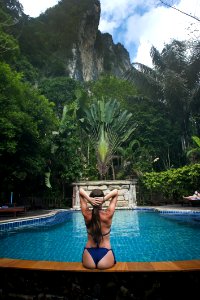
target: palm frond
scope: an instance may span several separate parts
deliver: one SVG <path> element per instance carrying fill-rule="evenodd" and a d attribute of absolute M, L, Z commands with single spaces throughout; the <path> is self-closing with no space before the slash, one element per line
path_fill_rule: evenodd
<path fill-rule="evenodd" d="M 165 70 L 166 66 L 165 62 L 163 60 L 162 56 L 158 50 L 153 46 L 151 48 L 150 55 L 152 59 L 152 62 L 156 69 L 163 70 L 161 71 Z"/>
<path fill-rule="evenodd" d="M 50 181 L 50 178 L 51 172 L 46 172 L 45 175 L 45 184 L 48 188 L 52 188 Z"/>
<path fill-rule="evenodd" d="M 163 90 L 161 78 L 159 76 L 156 71 L 144 65 L 138 63 L 134 63 L 129 70 L 125 73 L 124 77 L 129 81 L 135 84 L 138 88 L 140 90 L 148 97 L 154 99 L 161 99 L 162 95 L 161 91 Z"/>
<path fill-rule="evenodd" d="M 196 144 L 199 148 L 199 152 L 200 150 L 200 138 L 196 136 L 192 136 L 192 139 Z"/>

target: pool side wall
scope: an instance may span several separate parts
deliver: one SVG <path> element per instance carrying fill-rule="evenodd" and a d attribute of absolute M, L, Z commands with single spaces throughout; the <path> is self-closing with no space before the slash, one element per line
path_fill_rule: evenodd
<path fill-rule="evenodd" d="M 102 189 L 105 195 L 107 194 L 114 189 L 118 189 L 119 193 L 117 207 L 122 208 L 134 208 L 137 206 L 136 193 L 136 187 L 137 181 L 138 180 L 134 179 L 132 180 L 124 180 L 106 181 L 108 180 L 102 181 L 95 181 L 77 182 L 72 184 L 73 188 L 73 194 L 72 205 L 73 209 L 78 209 L 81 207 L 80 206 L 79 190 L 81 186 L 89 195 L 91 191 L 95 189 Z M 109 201 L 106 201 L 104 205 L 106 208 L 109 204 Z"/>

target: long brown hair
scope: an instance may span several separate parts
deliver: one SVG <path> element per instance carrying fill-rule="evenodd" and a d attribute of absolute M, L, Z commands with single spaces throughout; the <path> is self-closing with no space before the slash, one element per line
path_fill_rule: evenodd
<path fill-rule="evenodd" d="M 89 228 L 94 241 L 97 245 L 98 246 L 102 240 L 103 238 L 103 236 L 101 230 L 101 224 L 99 212 L 99 206 L 93 206 L 92 212 L 92 216 L 91 221 L 87 224 L 87 228 Z M 95 189 L 90 193 L 90 197 L 104 197 L 104 194 L 102 190 L 98 189 Z"/>

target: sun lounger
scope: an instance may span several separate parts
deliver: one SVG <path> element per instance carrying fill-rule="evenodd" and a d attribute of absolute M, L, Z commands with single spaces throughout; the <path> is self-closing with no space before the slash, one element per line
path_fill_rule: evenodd
<path fill-rule="evenodd" d="M 22 207 L 1 207 L 0 210 L 0 214 L 13 214 L 14 217 L 16 217 L 17 213 L 25 213 L 26 211 L 26 207 L 24 206 Z"/>
<path fill-rule="evenodd" d="M 194 197 L 183 197 L 182 205 L 187 204 L 187 205 L 196 206 L 200 205 L 200 198 Z"/>
<path fill-rule="evenodd" d="M 190 199 L 189 201 L 192 206 L 196 206 L 200 205 L 200 198 L 196 199 Z"/>

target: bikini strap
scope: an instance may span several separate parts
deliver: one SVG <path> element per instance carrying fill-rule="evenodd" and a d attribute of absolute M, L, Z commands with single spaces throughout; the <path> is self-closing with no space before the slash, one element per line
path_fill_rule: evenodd
<path fill-rule="evenodd" d="M 102 236 L 106 236 L 106 235 L 110 234 L 111 230 L 111 228 L 107 233 L 103 234 L 102 235 Z M 92 233 L 87 230 L 87 233 L 92 236 Z"/>
<path fill-rule="evenodd" d="M 103 234 L 102 235 L 102 236 L 106 236 L 106 235 L 110 234 L 111 231 L 111 227 L 110 229 L 107 233 Z"/>

